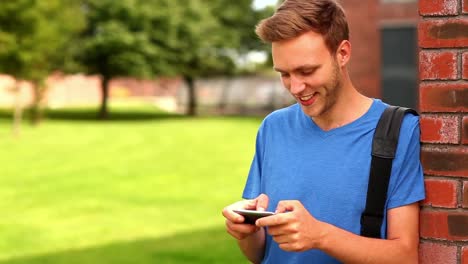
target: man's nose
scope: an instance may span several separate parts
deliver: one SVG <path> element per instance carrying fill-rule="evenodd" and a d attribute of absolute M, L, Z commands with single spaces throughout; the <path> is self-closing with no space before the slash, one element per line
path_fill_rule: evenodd
<path fill-rule="evenodd" d="M 305 88 L 305 85 L 304 81 L 299 78 L 295 77 L 296 76 L 291 76 L 290 91 L 293 94 L 298 94 L 302 92 Z"/>

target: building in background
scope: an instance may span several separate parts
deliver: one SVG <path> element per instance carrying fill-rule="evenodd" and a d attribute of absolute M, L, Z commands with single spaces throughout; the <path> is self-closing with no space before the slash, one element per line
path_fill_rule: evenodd
<path fill-rule="evenodd" d="M 372 97 L 382 98 L 386 102 L 396 105 L 418 108 L 417 89 L 418 85 L 417 48 L 418 5 L 416 0 L 341 0 L 342 4 L 347 12 L 350 27 L 353 52 L 350 67 L 351 78 L 358 89 L 365 94 Z"/>

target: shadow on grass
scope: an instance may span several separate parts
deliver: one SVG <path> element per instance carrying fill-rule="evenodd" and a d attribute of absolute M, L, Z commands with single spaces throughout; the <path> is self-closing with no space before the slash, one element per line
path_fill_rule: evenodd
<path fill-rule="evenodd" d="M 220 263 L 247 263 L 242 256 L 234 241 L 225 231 L 222 227 L 195 231 L 156 239 L 148 239 L 133 241 L 116 243 L 93 248 L 66 251 L 36 256 L 22 257 L 4 261 L 0 261 L 0 264 L 81 264 L 118 264 L 122 263 L 141 264 L 173 264 L 192 263 L 197 264 Z"/>
<path fill-rule="evenodd" d="M 12 112 L 8 110 L 4 109 L 0 109 L 0 119 L 12 119 Z"/>
<path fill-rule="evenodd" d="M 259 114 L 255 115 L 255 114 L 244 115 L 238 114 L 227 114 L 223 115 L 210 113 L 206 113 L 195 117 L 191 117 L 186 115 L 166 112 L 145 110 L 135 109 L 137 110 L 129 109 L 118 109 L 109 111 L 109 115 L 107 119 L 99 119 L 97 116 L 97 110 L 89 108 L 72 108 L 68 109 L 49 109 L 45 110 L 43 116 L 44 120 L 87 122 L 116 122 L 123 121 L 127 122 L 136 121 L 134 122 L 144 121 L 178 119 L 210 118 L 231 119 L 251 120 L 255 122 L 261 121 L 265 115 Z M 11 110 L 5 109 L 0 109 L 0 120 L 12 120 L 13 116 Z M 23 120 L 29 120 L 29 111 L 24 111 L 23 116 Z"/>
<path fill-rule="evenodd" d="M 144 111 L 138 110 L 124 110 L 110 111 L 107 119 L 103 120 L 97 117 L 97 111 L 92 109 L 82 109 L 78 110 L 74 109 L 66 110 L 49 110 L 45 112 L 46 119 L 51 120 L 83 121 L 89 122 L 90 121 L 102 122 L 111 121 L 144 121 L 151 120 L 168 119 L 172 119 L 187 118 L 186 116 L 179 114 L 172 114 L 174 113 Z"/>
<path fill-rule="evenodd" d="M 103 120 L 98 118 L 96 109 L 87 108 L 81 109 L 72 109 L 48 109 L 43 112 L 43 118 L 46 120 L 69 121 L 83 121 L 90 122 L 94 121 L 98 122 L 117 121 L 145 121 L 165 119 L 174 119 L 187 118 L 187 116 L 179 114 L 147 110 L 143 111 L 139 109 L 134 110 L 132 109 L 120 109 L 112 111 L 109 111 L 109 115 L 107 119 Z M 11 111 L 6 109 L 0 109 L 0 119 L 12 119 L 13 115 Z M 29 113 L 26 109 L 23 114 L 24 121 L 25 120 L 29 119 Z"/>

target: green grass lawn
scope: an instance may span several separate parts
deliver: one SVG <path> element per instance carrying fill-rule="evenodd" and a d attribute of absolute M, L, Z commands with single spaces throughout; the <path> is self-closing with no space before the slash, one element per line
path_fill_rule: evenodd
<path fill-rule="evenodd" d="M 261 120 L 257 118 L 188 118 L 161 114 L 145 110 L 115 111 L 112 119 L 104 122 L 94 121 L 94 110 L 82 111 L 54 111 L 49 114 L 50 118 L 38 127 L 32 127 L 26 123 L 22 127 L 21 136 L 15 139 L 11 134 L 11 121 L 4 112 L 0 118 L 0 264 L 27 263 L 245 263 L 234 241 L 224 230 L 224 220 L 220 213 L 224 206 L 239 199 L 253 154 L 256 131 Z"/>

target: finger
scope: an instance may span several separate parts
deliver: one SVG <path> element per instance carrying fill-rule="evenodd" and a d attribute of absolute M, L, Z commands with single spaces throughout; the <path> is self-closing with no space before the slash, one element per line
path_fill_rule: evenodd
<path fill-rule="evenodd" d="M 289 236 L 287 235 L 276 235 L 271 237 L 273 238 L 273 239 L 276 243 L 281 244 L 287 243 L 290 242 Z"/>
<path fill-rule="evenodd" d="M 251 210 L 256 210 L 257 202 L 257 198 L 253 199 L 251 199 L 242 201 L 242 203 L 241 207 L 237 207 L 239 208 Z"/>
<path fill-rule="evenodd" d="M 222 211 L 222 215 L 228 220 L 237 223 L 243 223 L 245 219 L 244 218 L 243 216 L 232 211 L 232 209 L 229 205 L 228 207 L 225 207 Z"/>
<path fill-rule="evenodd" d="M 261 211 L 265 211 L 267 207 L 268 209 L 269 197 L 267 195 L 262 193 L 256 199 L 256 210 Z"/>
<path fill-rule="evenodd" d="M 262 227 L 271 226 L 275 226 L 282 225 L 288 223 L 288 218 L 287 213 L 282 213 L 280 214 L 276 214 L 274 215 L 261 218 L 256 221 L 256 226 Z"/>
<path fill-rule="evenodd" d="M 244 222 L 245 218 L 241 215 L 232 211 L 235 209 L 246 209 L 255 210 L 257 202 L 256 199 L 251 199 L 249 200 L 245 200 L 239 201 L 223 208 L 222 213 L 222 214 L 225 218 L 230 220 L 234 222 L 240 223 Z"/>
<path fill-rule="evenodd" d="M 250 234 L 241 233 L 233 231 L 234 230 L 227 229 L 227 233 L 228 233 L 233 237 L 238 240 L 241 240 L 247 237 Z"/>
<path fill-rule="evenodd" d="M 248 234 L 252 233 L 258 230 L 260 228 L 250 224 L 238 223 L 232 222 L 228 220 L 226 220 L 226 224 L 227 228 L 232 230 L 236 232 Z"/>
<path fill-rule="evenodd" d="M 254 226 L 249 224 L 237 224 L 232 222 L 228 220 L 226 220 L 226 228 L 229 234 L 230 234 L 239 239 L 240 238 L 245 237 L 259 230 L 259 227 Z"/>
<path fill-rule="evenodd" d="M 282 250 L 286 251 L 293 252 L 295 251 L 293 245 L 295 244 L 291 243 L 286 243 L 288 242 L 279 244 L 279 246 Z"/>
<path fill-rule="evenodd" d="M 302 207 L 302 205 L 299 201 L 295 200 L 283 200 L 285 201 L 280 201 L 278 204 L 275 212 L 278 213 L 283 213 L 285 212 L 297 210 L 298 208 Z"/>
<path fill-rule="evenodd" d="M 279 247 L 285 251 L 294 252 L 302 252 L 308 249 L 303 245 L 299 243 L 295 242 L 286 242 L 284 243 L 279 244 Z"/>
<path fill-rule="evenodd" d="M 239 240 L 243 238 L 243 235 L 241 233 L 235 232 L 232 230 L 228 228 L 226 228 L 227 233 L 228 233 L 233 237 Z"/>
<path fill-rule="evenodd" d="M 278 225 L 276 226 L 269 226 L 267 230 L 267 233 L 272 236 L 280 236 L 285 235 L 290 233 L 289 231 L 288 233 L 287 225 Z"/>

